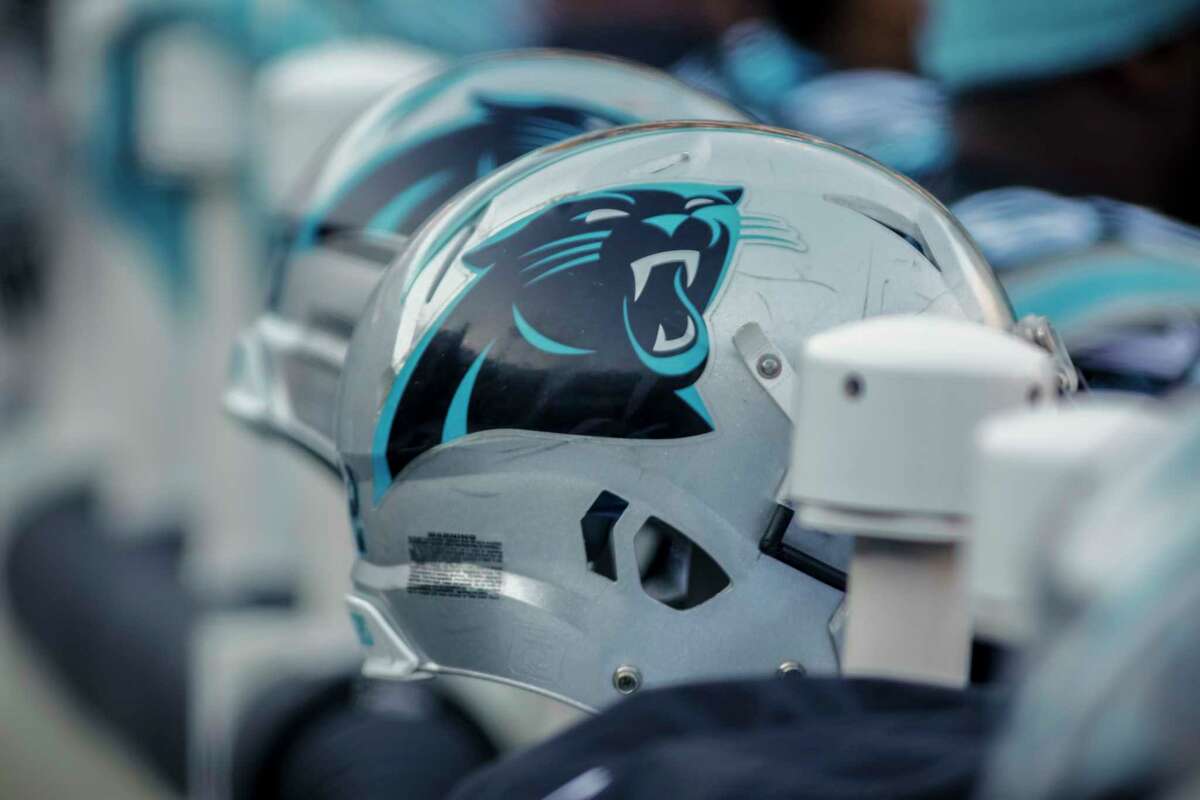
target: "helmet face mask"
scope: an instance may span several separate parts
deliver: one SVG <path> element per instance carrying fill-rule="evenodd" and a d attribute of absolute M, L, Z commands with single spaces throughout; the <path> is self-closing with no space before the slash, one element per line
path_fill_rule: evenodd
<path fill-rule="evenodd" d="M 397 237 L 392 243 L 377 236 L 373 242 L 340 237 L 321 246 L 291 255 L 280 269 L 288 274 L 274 289 L 267 308 L 236 340 L 224 402 L 227 410 L 243 423 L 265 435 L 279 437 L 315 456 L 318 462 L 336 471 L 337 456 L 329 433 L 337 383 L 353 327 L 388 260 L 403 250 L 404 240 Z"/>
<path fill-rule="evenodd" d="M 755 126 L 670 122 L 606 131 L 534 153 L 479 183 L 437 213 L 385 277 L 356 329 L 338 395 L 337 447 L 358 504 L 363 551 L 355 571 L 355 593 L 412 653 L 416 672 L 458 672 L 517 684 L 590 708 L 621 696 L 613 677 L 633 669 L 645 684 L 772 673 L 787 661 L 813 672 L 834 672 L 837 664 L 831 627 L 842 592 L 759 552 L 759 542 L 777 516 L 776 495 L 788 466 L 791 422 L 734 344 L 735 333 L 754 324 L 784 361 L 794 361 L 806 335 L 870 314 L 939 313 L 1007 327 L 1012 315 L 988 268 L 944 209 L 913 184 L 858 155 L 800 135 Z"/>
<path fill-rule="evenodd" d="M 323 166 L 310 183 L 276 267 L 269 308 L 239 340 L 226 406 L 252 427 L 300 445 L 336 469 L 337 460 L 332 441 L 333 393 L 351 328 L 384 267 L 405 247 L 408 237 L 447 200 L 473 182 L 527 152 L 586 132 L 657 117 L 743 120 L 738 111 L 661 74 L 617 60 L 549 51 L 527 51 L 487 56 L 463 62 L 389 94 L 361 116 L 322 159 Z"/>

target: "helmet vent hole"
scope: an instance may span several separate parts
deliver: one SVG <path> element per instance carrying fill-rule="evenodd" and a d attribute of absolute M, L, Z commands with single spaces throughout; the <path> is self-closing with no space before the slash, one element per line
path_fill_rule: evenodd
<path fill-rule="evenodd" d="M 581 525 L 587 568 L 591 571 L 611 581 L 617 581 L 616 566 L 612 543 L 612 532 L 617 522 L 628 506 L 628 502 L 622 498 L 605 490 L 597 498 L 581 520 Z"/>
<path fill-rule="evenodd" d="M 728 576 L 712 557 L 685 535 L 659 519 L 650 517 L 636 535 L 634 543 L 642 588 L 649 596 L 657 601 L 677 610 L 685 610 L 699 606 L 726 588 L 730 582 Z"/>

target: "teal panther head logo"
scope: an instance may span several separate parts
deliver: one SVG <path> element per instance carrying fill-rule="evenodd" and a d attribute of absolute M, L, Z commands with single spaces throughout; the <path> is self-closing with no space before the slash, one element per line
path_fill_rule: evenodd
<path fill-rule="evenodd" d="M 738 186 L 689 183 L 661 183 L 622 187 L 571 197 L 517 221 L 465 253 L 460 259 L 474 274 L 409 354 L 382 409 L 373 448 L 376 501 L 408 462 L 435 446 L 482 430 L 511 429 L 627 439 L 674 439 L 712 432 L 714 423 L 694 385 L 704 371 L 710 352 L 710 335 L 704 314 L 724 286 L 738 241 L 765 237 L 755 230 L 765 223 L 740 213 L 743 190 Z"/>

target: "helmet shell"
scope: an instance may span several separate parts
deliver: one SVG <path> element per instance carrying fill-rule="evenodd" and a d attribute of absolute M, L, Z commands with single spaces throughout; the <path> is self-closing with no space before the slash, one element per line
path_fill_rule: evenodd
<path fill-rule="evenodd" d="M 619 696 L 613 676 L 634 669 L 645 684 L 772 673 L 787 661 L 828 674 L 837 664 L 831 624 L 843 596 L 839 590 L 760 553 L 758 543 L 778 515 L 776 495 L 788 466 L 791 422 L 735 344 L 735 335 L 753 324 L 784 363 L 795 363 L 807 335 L 866 315 L 932 312 L 1006 328 L 1012 312 L 985 262 L 947 211 L 918 186 L 857 153 L 792 132 L 744 124 L 674 122 L 609 130 L 539 151 L 475 185 L 432 218 L 381 282 L 355 332 L 339 391 L 336 444 L 357 506 L 363 548 L 355 572 L 356 595 L 372 604 L 426 672 L 458 672 L 511 682 L 592 708 Z M 799 540 L 820 535 L 792 529 Z"/>

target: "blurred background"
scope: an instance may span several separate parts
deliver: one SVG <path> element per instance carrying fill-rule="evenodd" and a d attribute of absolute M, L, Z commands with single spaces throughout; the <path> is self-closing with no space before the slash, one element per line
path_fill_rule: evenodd
<path fill-rule="evenodd" d="M 1004 281 L 1017 312 L 1048 315 L 1094 390 L 1162 395 L 1200 381 L 1200 156 L 1200 2 L 893 0 L 326 0 L 0 0 L 0 615 L 0 797 L 165 797 L 255 795 L 244 764 L 271 748 L 243 730 L 247 718 L 290 724 L 312 696 L 343 692 L 359 656 L 341 602 L 355 553 L 342 485 L 314 460 L 247 435 L 222 410 L 232 345 L 265 304 L 279 248 L 322 152 L 375 98 L 457 59 L 513 48 L 555 47 L 609 54 L 648 65 L 731 102 L 756 121 L 816 134 L 866 153 L 919 182 L 958 214 Z M 450 686 L 445 696 L 471 710 L 481 738 L 463 765 L 537 740 L 575 719 L 577 713 L 551 703 Z M 452 707 L 412 711 L 413 697 L 373 699 L 427 725 L 457 723 Z"/>

